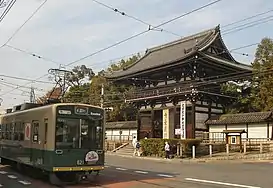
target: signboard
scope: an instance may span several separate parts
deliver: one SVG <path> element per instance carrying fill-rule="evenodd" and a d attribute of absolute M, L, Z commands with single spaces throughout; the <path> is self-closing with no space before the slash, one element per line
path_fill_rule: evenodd
<path fill-rule="evenodd" d="M 181 101 L 180 110 L 180 126 L 181 132 L 180 136 L 181 134 L 181 139 L 186 139 L 186 101 Z"/>
<path fill-rule="evenodd" d="M 87 115 L 88 113 L 88 108 L 86 107 L 75 107 L 75 113 L 81 115 Z"/>
<path fill-rule="evenodd" d="M 99 159 L 98 153 L 97 153 L 94 151 L 90 151 L 86 154 L 85 159 L 85 160 L 88 164 L 92 163 L 96 163 Z"/>
<path fill-rule="evenodd" d="M 163 139 L 168 139 L 169 137 L 169 109 L 164 109 L 163 112 Z"/>
<path fill-rule="evenodd" d="M 25 140 L 30 140 L 31 138 L 31 124 L 29 123 L 25 123 L 25 132 L 24 130 L 25 136 Z"/>

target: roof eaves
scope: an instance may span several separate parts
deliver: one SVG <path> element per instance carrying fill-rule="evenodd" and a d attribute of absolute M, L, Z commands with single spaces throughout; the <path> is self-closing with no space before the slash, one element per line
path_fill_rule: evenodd
<path fill-rule="evenodd" d="M 229 66 L 233 66 L 234 67 L 243 69 L 251 71 L 254 70 L 251 67 L 251 66 L 245 64 L 239 63 L 238 64 L 233 62 L 228 61 L 217 57 L 212 56 L 202 52 L 200 52 L 200 54 L 212 60 L 214 60 L 220 62 Z"/>

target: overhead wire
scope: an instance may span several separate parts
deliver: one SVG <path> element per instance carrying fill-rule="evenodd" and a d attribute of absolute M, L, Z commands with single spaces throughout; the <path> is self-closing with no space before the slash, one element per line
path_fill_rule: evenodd
<path fill-rule="evenodd" d="M 244 24 L 240 26 L 232 27 L 234 28 L 223 31 L 223 35 L 225 35 L 240 31 L 244 30 L 248 28 L 249 28 L 262 24 L 272 21 L 273 21 L 273 15 L 271 16 L 267 16 L 269 17 L 264 18 L 248 23 Z"/>
<path fill-rule="evenodd" d="M 94 2 L 98 4 L 102 5 L 102 6 L 114 11 L 114 12 L 118 13 L 123 16 L 125 16 L 132 19 L 137 21 L 148 26 L 148 30 L 149 29 L 162 32 L 168 33 L 174 35 L 178 37 L 182 37 L 181 35 L 167 30 L 162 28 L 158 28 L 158 30 L 152 29 L 150 29 L 155 27 L 151 24 L 136 17 L 128 14 L 125 12 L 118 10 L 118 9 L 101 2 L 96 0 L 91 0 Z"/>
<path fill-rule="evenodd" d="M 11 76 L 3 74 L 0 74 L 0 77 L 4 77 L 18 80 L 31 81 L 31 82 L 34 81 L 39 83 L 48 84 L 52 84 L 52 82 L 44 81 L 39 81 L 38 79 L 38 81 L 31 79 L 20 77 L 15 76 Z"/>
<path fill-rule="evenodd" d="M 118 45 L 123 43 L 127 41 L 142 35 L 152 30 L 151 29 L 151 28 L 142 32 L 132 36 L 107 47 L 90 54 L 87 55 L 64 66 L 66 67 L 76 63 L 90 57 L 107 50 Z M 216 0 L 212 2 L 204 5 L 198 8 L 192 10 L 188 12 L 173 18 L 162 23 L 152 28 L 152 29 L 156 29 L 161 27 L 162 26 L 172 22 L 176 20 L 186 16 L 203 9 L 213 5 L 223 0 Z M 38 80 L 48 75 L 49 74 L 46 74 L 42 76 L 34 80 Z M 45 0 L 45 2 L 37 9 L 39 9 L 44 5 L 47 0 Z M 9 92 L 15 91 L 13 90 L 7 92 L 3 95 L 10 93 Z M 33 83 L 32 82 L 25 84 L 27 85 L 31 83 Z M 35 13 L 37 12 L 39 11 L 35 11 Z M 11 39 L 7 41 L 9 42 Z M 2 95 L 4 94 L 0 95 L 0 96 L 4 96 Z M 33 15 L 34 17 L 34 14 Z"/>
<path fill-rule="evenodd" d="M 244 21 L 246 21 L 250 19 L 255 18 L 262 15 L 266 14 L 273 11 L 273 9 L 266 11 L 261 13 L 250 16 L 246 18 L 241 19 L 231 23 L 221 26 L 221 28 L 223 28 L 240 23 Z M 26 52 L 26 54 L 36 57 L 41 57 L 41 59 L 43 59 L 47 61 L 48 60 L 52 62 L 53 61 L 55 64 L 59 62 L 54 61 L 47 58 L 42 58 L 42 57 L 31 52 Z M 234 33 L 241 30 L 247 29 L 247 28 L 255 26 L 255 24 L 252 26 L 251 26 L 238 30 L 238 27 L 241 27 L 242 25 L 237 26 L 232 29 L 235 31 L 230 31 L 230 32 L 226 34 Z M 15 49 L 24 53 L 25 50 L 19 49 L 21 48 L 13 47 Z M 232 53 L 235 53 L 236 53 L 233 49 Z M 109 8 L 114 9 L 111 7 L 106 7 Z M 94 63 L 97 64 L 101 64 L 99 63 Z M 242 54 L 240 55 L 244 55 L 246 54 Z M 226 31 L 227 31 L 227 30 L 223 30 Z M 97 0 L 96 2 L 98 2 Z M 257 22 L 256 20 L 255 22 Z M 251 23 L 253 23 L 252 21 Z M 229 30 L 231 29 L 227 29 Z"/>
<path fill-rule="evenodd" d="M 3 12 L 0 17 L 0 24 L 9 12 L 16 2 L 18 0 L 10 0 L 12 1 L 8 2 L 8 5 Z M 1 5 L 6 2 L 3 1 Z M 2 8 L 1 6 L 0 8 Z"/>
<path fill-rule="evenodd" d="M 44 0 L 44 1 L 31 15 L 21 26 L 17 29 L 16 30 L 8 39 L 1 47 L 2 47 L 9 43 L 25 25 L 33 18 L 36 14 L 45 4 L 48 0 Z"/>
<path fill-rule="evenodd" d="M 238 20 L 236 21 L 222 26 L 222 28 L 229 27 L 229 26 L 237 24 L 251 19 L 254 18 L 267 14 L 271 12 L 273 12 L 273 9 L 270 9 L 270 10 L 259 13 L 245 18 L 243 19 Z"/>
<path fill-rule="evenodd" d="M 34 17 L 37 13 L 45 4 L 48 0 L 44 0 L 44 1 L 31 15 L 20 27 L 16 30 L 0 48 L 1 48 L 7 45 L 17 34 L 30 20 Z M 8 94 L 13 91 L 17 89 L 13 89 L 5 93 L 0 95 L 0 96 L 4 96 L 4 95 Z M 48 75 L 48 74 L 44 75 L 43 75 L 39 77 L 35 80 L 36 83 L 39 79 L 40 79 Z M 32 83 L 35 81 L 30 81 L 32 82 L 30 82 L 24 85 L 27 85 Z"/>
<path fill-rule="evenodd" d="M 127 38 L 113 44 L 109 46 L 92 53 L 82 57 L 77 60 L 71 62 L 64 66 L 69 66 L 76 63 L 88 58 L 102 52 L 119 45 L 130 40 L 142 35 L 150 31 L 152 30 L 150 29 L 156 29 L 161 27 L 162 26 L 172 22 L 176 20 L 186 16 L 203 9 L 213 5 L 223 0 L 217 0 L 212 2 L 195 9 L 192 10 L 188 12 L 173 18 L 158 25 L 149 29 L 139 33 L 131 36 Z"/>
<path fill-rule="evenodd" d="M 24 53 L 37 58 L 40 59 L 44 60 L 44 61 L 53 63 L 57 65 L 59 65 L 61 64 L 57 62 L 48 58 L 44 57 L 41 56 L 36 54 L 37 53 L 29 52 L 20 48 L 15 47 L 8 44 L 7 44 L 4 46 L 20 52 Z"/>
<path fill-rule="evenodd" d="M 117 45 L 122 43 L 128 40 L 131 40 L 129 39 L 125 40 L 124 40 L 118 43 L 119 44 L 115 43 L 115 44 L 110 46 L 105 49 L 103 49 L 94 53 L 90 54 L 89 55 L 77 60 L 77 61 L 72 62 L 69 64 L 65 66 L 68 66 L 75 63 L 87 58 L 101 52 L 106 50 Z M 159 27 L 172 21 L 175 19 L 179 19 L 177 17 L 161 24 L 159 26 L 153 27 L 155 28 Z M 213 3 L 209 4 L 209 6 L 217 2 L 219 2 L 217 1 L 215 2 L 211 2 Z M 191 11 L 190 13 L 194 11 L 198 11 L 196 10 Z M 41 76 L 43 77 L 47 75 L 48 74 Z M 186 13 L 187 16 L 189 13 Z M 186 14 L 182 15 L 182 16 L 186 16 L 184 15 Z M 135 36 L 132 37 L 134 38 L 137 36 L 133 37 Z M 200 7 L 203 8 L 205 7 Z M 147 32 L 146 30 L 145 33 Z M 40 79 L 39 77 L 38 79 Z"/>

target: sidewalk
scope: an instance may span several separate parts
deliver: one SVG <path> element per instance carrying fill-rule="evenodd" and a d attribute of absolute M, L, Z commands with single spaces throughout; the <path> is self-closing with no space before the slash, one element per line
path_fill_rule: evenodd
<path fill-rule="evenodd" d="M 255 154 L 247 153 L 249 154 L 232 153 L 227 156 L 226 153 L 220 153 L 215 155 L 211 157 L 207 156 L 195 158 L 196 159 L 188 158 L 184 158 L 182 159 L 176 158 L 169 160 L 163 158 L 155 157 L 141 157 L 125 155 L 121 155 L 116 153 L 107 152 L 106 155 L 124 157 L 128 158 L 132 158 L 146 160 L 150 160 L 170 163 L 197 163 L 216 162 L 225 162 L 223 161 L 232 162 L 262 162 L 273 161 L 273 153 Z"/>

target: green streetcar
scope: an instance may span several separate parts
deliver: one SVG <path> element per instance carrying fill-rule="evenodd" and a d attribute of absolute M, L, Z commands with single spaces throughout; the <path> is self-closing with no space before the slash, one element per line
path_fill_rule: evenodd
<path fill-rule="evenodd" d="M 70 181 L 77 182 L 87 178 L 87 176 L 93 172 L 97 174 L 104 169 L 105 154 L 104 153 L 105 119 L 105 113 L 103 109 L 99 107 L 84 104 L 66 103 L 61 103 L 45 105 L 40 105 L 27 103 L 22 105 L 16 106 L 12 112 L 5 114 L 0 117 L 0 124 L 1 128 L 0 137 L 0 150 L 1 164 L 15 165 L 20 170 L 27 168 L 38 169 L 49 175 L 49 179 L 51 183 L 56 185 L 61 183 Z"/>

